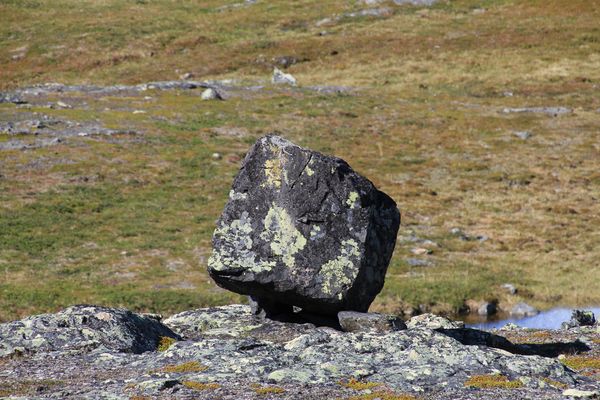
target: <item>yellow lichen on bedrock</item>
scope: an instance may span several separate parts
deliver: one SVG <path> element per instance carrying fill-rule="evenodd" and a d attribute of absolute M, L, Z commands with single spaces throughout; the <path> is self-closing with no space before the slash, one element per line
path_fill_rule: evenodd
<path fill-rule="evenodd" d="M 264 219 L 264 229 L 260 236 L 264 240 L 270 243 L 271 250 L 273 254 L 281 257 L 284 264 L 289 267 L 293 267 L 295 263 L 294 255 L 304 248 L 307 242 L 306 238 L 295 227 L 292 219 L 285 209 L 273 203 Z"/>

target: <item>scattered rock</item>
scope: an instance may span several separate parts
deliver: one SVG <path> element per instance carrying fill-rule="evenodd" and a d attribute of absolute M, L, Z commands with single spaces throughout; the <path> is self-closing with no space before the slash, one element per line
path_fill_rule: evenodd
<path fill-rule="evenodd" d="M 60 138 L 53 138 L 49 139 L 39 139 L 29 143 L 19 140 L 12 140 L 4 142 L 0 142 L 0 150 L 25 150 L 41 148 L 57 145 L 64 142 L 64 140 Z"/>
<path fill-rule="evenodd" d="M 223 156 L 219 153 L 213 153 L 211 157 L 212 157 L 212 159 L 216 160 L 220 160 L 222 157 Z"/>
<path fill-rule="evenodd" d="M 512 133 L 517 137 L 523 140 L 527 140 L 528 139 L 532 136 L 530 132 L 528 131 L 516 131 Z"/>
<path fill-rule="evenodd" d="M 562 395 L 569 398 L 582 399 L 580 398 L 589 399 L 599 398 L 600 396 L 600 392 L 598 391 L 590 391 L 574 389 L 567 389 L 563 391 Z"/>
<path fill-rule="evenodd" d="M 406 324 L 409 329 L 421 328 L 426 329 L 455 329 L 464 328 L 464 322 L 460 321 L 453 321 L 447 318 L 428 313 L 426 313 L 411 318 L 410 320 L 406 321 Z"/>
<path fill-rule="evenodd" d="M 562 323 L 562 328 L 567 329 L 579 327 L 584 326 L 592 326 L 596 324 L 596 319 L 594 314 L 592 311 L 580 310 L 573 310 L 572 315 L 570 320 Z"/>
<path fill-rule="evenodd" d="M 464 232 L 459 228 L 455 227 L 450 230 L 450 233 L 458 237 L 462 240 L 467 241 L 477 241 L 484 242 L 490 239 L 487 235 L 471 235 L 467 234 Z"/>
<path fill-rule="evenodd" d="M 512 307 L 511 311 L 510 309 L 510 314 L 514 316 L 521 317 L 525 317 L 534 316 L 540 313 L 539 312 L 539 311 L 533 307 L 523 302 L 521 302 Z"/>
<path fill-rule="evenodd" d="M 549 116 L 557 117 L 558 116 L 572 113 L 572 109 L 564 107 L 525 107 L 521 108 L 504 108 L 501 112 L 506 114 L 515 113 L 534 113 L 545 114 Z"/>
<path fill-rule="evenodd" d="M 180 77 L 181 80 L 189 80 L 193 78 L 194 78 L 194 74 L 193 74 L 189 72 L 182 74 Z"/>
<path fill-rule="evenodd" d="M 397 5 L 404 5 L 423 6 L 431 6 L 438 2 L 440 0 L 393 0 L 394 4 Z"/>
<path fill-rule="evenodd" d="M 24 104 L 28 103 L 16 94 L 8 93 L 4 93 L 0 92 L 0 104 L 3 103 Z"/>
<path fill-rule="evenodd" d="M 338 313 L 338 320 L 341 327 L 345 332 L 365 332 L 369 331 L 384 332 L 390 332 L 402 330 L 407 328 L 405 323 L 400 318 L 396 316 L 373 313 L 364 313 L 349 311 L 343 311 Z"/>
<path fill-rule="evenodd" d="M 405 260 L 409 266 L 417 267 L 422 266 L 430 266 L 434 264 L 431 261 L 413 258 L 408 258 Z"/>
<path fill-rule="evenodd" d="M 517 293 L 517 289 L 516 288 L 513 284 L 507 283 L 503 284 L 501 286 L 502 290 L 503 289 L 507 292 L 512 295 L 514 295 Z"/>
<path fill-rule="evenodd" d="M 359 11 L 346 13 L 342 16 L 348 18 L 365 17 L 382 17 L 391 15 L 393 12 L 391 8 L 385 7 L 381 7 L 377 8 L 364 9 Z"/>
<path fill-rule="evenodd" d="M 223 100 L 223 98 L 218 91 L 212 88 L 208 88 L 202 92 L 201 97 L 202 100 Z"/>
<path fill-rule="evenodd" d="M 428 255 L 433 253 L 434 252 L 430 249 L 424 248 L 412 248 L 411 251 L 412 254 L 417 255 Z"/>
<path fill-rule="evenodd" d="M 61 101 L 57 101 L 56 104 L 57 107 L 65 109 L 69 109 L 72 108 L 71 106 Z"/>
<path fill-rule="evenodd" d="M 301 61 L 297 58 L 293 56 L 280 56 L 278 57 L 274 57 L 273 60 L 274 63 L 285 69 Z"/>
<path fill-rule="evenodd" d="M 287 84 L 292 86 L 296 86 L 297 84 L 296 78 L 291 75 L 292 74 L 285 73 L 279 69 L 278 68 L 274 68 L 272 78 L 272 83 L 275 84 Z"/>
<path fill-rule="evenodd" d="M 179 338 L 172 331 L 155 319 L 132 313 L 127 310 L 93 306 L 78 305 L 70 307 L 56 314 L 45 314 L 33 316 L 21 320 L 0 325 L 0 357 L 12 355 L 18 353 L 29 353 L 72 350 L 87 351 L 100 347 L 110 350 L 124 352 L 139 353 L 156 350 L 158 344 L 161 337 Z"/>
<path fill-rule="evenodd" d="M 475 314 L 482 316 L 488 316 L 496 314 L 497 310 L 497 303 L 493 302 L 481 301 L 470 299 L 465 302 L 464 306 L 470 313 Z"/>
<path fill-rule="evenodd" d="M 253 296 L 259 302 L 279 303 L 289 308 L 296 306 L 306 311 L 335 317 L 339 311 L 350 310 L 365 312 L 382 287 L 386 270 L 395 245 L 400 216 L 395 203 L 390 197 L 376 189 L 370 181 L 354 172 L 345 161 L 300 147 L 278 136 L 267 136 L 258 140 L 247 155 L 230 192 L 229 200 L 219 220 L 213 238 L 213 253 L 208 263 L 210 276 L 221 286 L 236 292 Z"/>

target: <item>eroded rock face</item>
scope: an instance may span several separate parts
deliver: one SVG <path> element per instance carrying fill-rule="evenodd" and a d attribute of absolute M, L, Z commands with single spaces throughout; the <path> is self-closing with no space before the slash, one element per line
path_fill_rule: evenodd
<path fill-rule="evenodd" d="M 228 202 L 218 222 L 213 238 L 213 253 L 209 261 L 208 270 L 211 276 L 220 286 L 233 291 L 277 303 L 300 307 L 307 311 L 334 316 L 340 310 L 366 311 L 383 286 L 385 273 L 394 248 L 401 215 L 390 197 L 375 188 L 371 182 L 358 174 L 343 160 L 300 147 L 278 136 L 267 136 L 258 140 L 246 157 L 231 190 Z"/>
<path fill-rule="evenodd" d="M 87 306 L 82 305 L 70 307 L 56 314 L 45 314 L 33 316 L 21 320 L 0 325 L 0 357 L 21 354 L 54 351 L 79 350 L 89 350 L 101 347 L 122 352 L 138 353 L 155 350 L 161 337 L 179 338 L 178 336 L 156 319 L 136 314 L 124 309 L 118 309 L 95 306 Z"/>

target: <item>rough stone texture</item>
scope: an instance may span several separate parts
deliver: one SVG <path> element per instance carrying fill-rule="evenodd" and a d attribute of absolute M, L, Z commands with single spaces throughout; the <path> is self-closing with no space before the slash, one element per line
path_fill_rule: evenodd
<path fill-rule="evenodd" d="M 370 390 L 412 395 L 425 399 L 561 399 L 564 389 L 598 392 L 600 384 L 566 369 L 556 358 L 517 354 L 532 350 L 491 333 L 462 328 L 446 319 L 427 315 L 411 319 L 409 329 L 395 332 L 368 332 L 344 333 L 333 329 L 256 319 L 248 306 L 233 305 L 185 312 L 166 319 L 164 323 L 185 337 L 162 352 L 154 350 L 138 354 L 119 350 L 133 348 L 118 332 L 130 332 L 140 319 L 163 328 L 158 321 L 121 310 L 93 307 L 71 308 L 60 313 L 28 318 L 22 321 L 0 325 L 0 346 L 30 346 L 30 341 L 15 333 L 14 327 L 39 321 L 31 326 L 31 335 L 41 337 L 55 331 L 62 321 L 69 320 L 68 331 L 87 330 L 92 324 L 111 325 L 111 331 L 102 330 L 102 345 L 39 347 L 35 352 L 0 359 L 0 397 L 15 395 L 29 398 L 128 399 L 135 396 L 164 399 L 254 399 L 266 397 L 255 392 L 253 385 L 268 386 L 275 385 L 285 391 L 277 399 L 296 399 L 301 392 L 306 399 L 347 398 L 369 393 L 344 387 L 338 383 L 352 378 L 381 385 Z M 465 388 L 465 382 L 473 375 L 502 374 L 512 381 L 522 381 L 522 388 L 509 390 Z M 189 382 L 217 384 L 213 389 L 195 390 L 189 386 Z M 591 345 L 600 348 L 597 334 L 589 333 Z M 559 389 L 547 384 L 547 378 L 566 386 Z M 552 334 L 572 335 L 573 331 L 559 330 Z M 448 328 L 430 329 L 441 324 Z"/>
<path fill-rule="evenodd" d="M 277 68 L 274 68 L 272 78 L 272 83 L 277 84 L 286 84 L 290 85 L 295 86 L 297 85 L 297 81 L 295 77 L 290 74 L 284 72 Z"/>
<path fill-rule="evenodd" d="M 578 310 L 573 310 L 572 315 L 569 321 L 563 322 L 562 327 L 563 329 L 567 329 L 579 327 L 584 326 L 592 326 L 596 324 L 596 319 L 594 314 L 592 311 Z"/>
<path fill-rule="evenodd" d="M 556 117 L 561 115 L 570 114 L 573 112 L 571 109 L 564 107 L 531 107 L 513 108 L 507 107 L 501 111 L 506 114 L 515 113 L 531 113 L 544 114 L 550 116 Z"/>
<path fill-rule="evenodd" d="M 152 317 L 135 314 L 125 309 L 117 309 L 94 306 L 79 305 L 70 307 L 57 314 L 46 314 L 29 317 L 22 320 L 0 325 L 0 357 L 26 353 L 91 349 L 101 347 L 115 351 L 137 353 L 156 350 L 160 338 L 164 336 L 178 338 L 171 330 Z"/>
<path fill-rule="evenodd" d="M 370 331 L 383 332 L 392 332 L 407 329 L 406 325 L 400 318 L 396 316 L 373 313 L 362 313 L 350 311 L 343 311 L 338 314 L 339 325 L 346 332 L 366 332 Z"/>
<path fill-rule="evenodd" d="M 370 181 L 354 172 L 343 160 L 300 147 L 278 136 L 267 136 L 258 140 L 246 157 L 231 190 L 228 202 L 218 222 L 213 238 L 213 253 L 208 264 L 208 271 L 217 284 L 232 291 L 253 296 L 259 301 L 267 299 L 271 302 L 300 307 L 305 311 L 332 316 L 343 310 L 367 311 L 370 304 L 382 288 L 387 267 L 393 251 L 400 220 L 399 212 L 393 200 L 375 188 Z"/>

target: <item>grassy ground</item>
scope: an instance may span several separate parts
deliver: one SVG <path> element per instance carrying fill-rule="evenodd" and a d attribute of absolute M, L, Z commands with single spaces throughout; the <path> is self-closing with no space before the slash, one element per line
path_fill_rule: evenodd
<path fill-rule="evenodd" d="M 73 138 L 58 146 L 34 150 L 0 151 L 0 321 L 83 302 L 125 306 L 140 310 L 169 313 L 193 307 L 241 300 L 213 285 L 204 270 L 210 251 L 210 237 L 242 155 L 256 138 L 275 129 L 297 143 L 342 157 L 396 200 L 403 214 L 401 232 L 384 290 L 371 308 L 390 312 L 424 304 L 436 310 L 456 311 L 466 299 L 497 299 L 507 304 L 523 300 L 538 306 L 600 304 L 600 25 L 600 2 L 586 0 L 560 1 L 459 0 L 440 3 L 428 9 L 387 5 L 393 11 L 385 17 L 340 17 L 319 25 L 316 21 L 368 7 L 353 1 L 260 1 L 252 5 L 219 9 L 229 1 L 105 0 L 0 0 L 0 91 L 45 82 L 107 84 L 176 79 L 184 72 L 192 72 L 197 79 L 233 79 L 250 84 L 269 80 L 273 57 L 290 55 L 304 61 L 288 68 L 302 85 L 347 85 L 358 89 L 353 95 L 325 95 L 307 90 L 290 91 L 273 88 L 221 102 L 202 102 L 194 91 L 152 91 L 136 97 L 110 96 L 86 99 L 86 108 L 25 110 L 82 121 L 98 120 L 108 127 L 135 129 L 144 133 L 141 141 L 123 135 L 115 140 Z M 533 113 L 504 114 L 503 107 L 565 106 L 574 112 L 556 117 Z M 413 256 L 413 236 L 435 242 L 430 255 Z M 486 235 L 488 241 L 464 241 L 449 232 L 454 226 L 473 236 Z M 12 104 L 0 104 L 0 119 L 25 111 Z M 245 128 L 244 137 L 225 136 L 213 128 Z M 516 296 L 505 295 L 499 285 L 510 281 L 520 290 Z M 410 257 L 430 261 L 430 266 L 410 267 Z M 528 140 L 516 138 L 514 131 L 530 131 Z M 60 99 L 77 101 L 74 94 L 61 94 Z"/>

